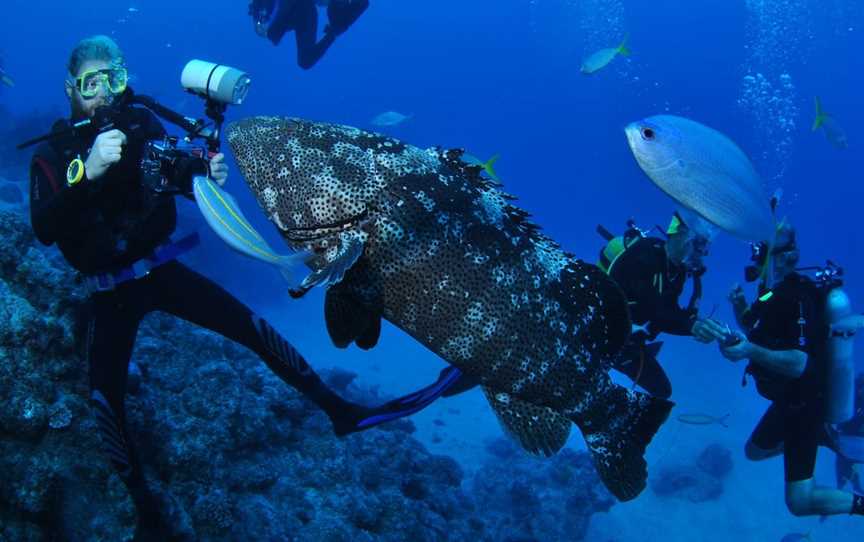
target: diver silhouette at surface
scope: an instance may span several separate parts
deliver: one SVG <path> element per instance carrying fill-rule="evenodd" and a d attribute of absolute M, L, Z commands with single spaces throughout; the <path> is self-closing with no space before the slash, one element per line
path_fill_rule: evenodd
<path fill-rule="evenodd" d="M 275 45 L 279 44 L 287 32 L 294 31 L 297 45 L 297 62 L 302 69 L 310 69 L 322 58 L 338 36 L 344 33 L 365 11 L 369 5 L 368 0 L 253 0 L 248 8 L 253 20 L 257 34 L 268 39 Z M 327 22 L 320 40 L 318 38 L 318 14 L 316 4 L 327 7 Z"/>

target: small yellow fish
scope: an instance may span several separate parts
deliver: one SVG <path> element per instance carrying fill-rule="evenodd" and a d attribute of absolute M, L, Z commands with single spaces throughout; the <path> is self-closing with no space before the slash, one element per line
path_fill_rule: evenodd
<path fill-rule="evenodd" d="M 848 140 L 845 132 L 831 115 L 825 112 L 822 108 L 821 102 L 818 96 L 815 99 L 815 105 L 816 115 L 812 127 L 813 132 L 821 128 L 824 132 L 829 142 L 835 147 L 839 149 L 844 149 L 848 148 Z"/>
<path fill-rule="evenodd" d="M 625 36 L 622 42 L 618 47 L 601 49 L 588 57 L 583 63 L 580 70 L 584 75 L 592 74 L 607 66 L 617 55 L 628 56 L 632 53 L 627 46 L 628 36 Z"/>
<path fill-rule="evenodd" d="M 473 155 L 465 152 L 462 156 L 463 161 L 471 165 L 480 166 L 487 174 L 490 178 L 497 182 L 501 182 L 496 172 L 493 167 L 494 163 L 499 159 L 500 155 L 496 154 L 486 161 L 485 162 Z"/>
<path fill-rule="evenodd" d="M 728 428 L 727 421 L 729 417 L 729 413 L 721 417 L 715 417 L 710 415 L 694 413 L 695 414 L 682 414 L 677 416 L 678 421 L 682 423 L 694 425 L 708 425 L 717 424 Z"/>

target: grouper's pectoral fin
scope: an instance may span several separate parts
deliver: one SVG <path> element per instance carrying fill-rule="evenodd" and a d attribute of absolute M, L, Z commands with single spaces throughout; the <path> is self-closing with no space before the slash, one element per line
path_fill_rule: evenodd
<path fill-rule="evenodd" d="M 339 348 L 347 348 L 352 342 L 356 342 L 359 347 L 365 350 L 370 349 L 376 345 L 380 334 L 381 326 L 381 317 L 357 302 L 347 294 L 341 291 L 338 284 L 328 290 L 325 297 L 324 311 L 327 330 L 334 345 Z"/>
<path fill-rule="evenodd" d="M 533 454 L 551 456 L 560 450 L 565 444 L 569 436 L 572 423 L 569 419 L 549 408 L 535 405 L 521 400 L 508 393 L 494 391 L 485 386 L 481 386 L 485 395 L 506 432 L 513 436 L 526 451 Z"/>
<path fill-rule="evenodd" d="M 361 350 L 369 350 L 375 346 L 376 346 L 380 337 L 381 329 L 381 316 L 375 316 L 369 323 L 368 327 L 355 339 L 355 343 Z"/>
<path fill-rule="evenodd" d="M 314 287 L 319 286 L 329 287 L 341 282 L 345 274 L 358 260 L 362 256 L 365 244 L 362 236 L 345 233 L 341 235 L 339 249 L 333 258 L 328 260 L 327 264 L 306 277 L 296 289 L 288 290 L 293 299 L 301 297 Z"/>

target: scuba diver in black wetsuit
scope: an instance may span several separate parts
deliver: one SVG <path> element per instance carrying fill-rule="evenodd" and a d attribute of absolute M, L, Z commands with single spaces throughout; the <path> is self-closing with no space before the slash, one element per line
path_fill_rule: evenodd
<path fill-rule="evenodd" d="M 850 340 L 853 334 L 836 326 L 844 321 L 829 319 L 829 315 L 836 314 L 839 286 L 835 273 L 821 273 L 818 281 L 796 272 L 799 255 L 794 228 L 783 223 L 779 226 L 773 246 L 763 243 L 756 254 L 762 272 L 750 275 L 763 278 L 758 299 L 748 306 L 739 285 L 729 295 L 737 318 L 747 334 L 731 333 L 719 342 L 722 355 L 733 362 L 748 359 L 744 382 L 748 374 L 754 378 L 758 393 L 773 402 L 755 428 L 745 447 L 746 457 L 755 461 L 784 454 L 785 495 L 788 508 L 795 516 L 849 514 L 864 515 L 864 495 L 816 485 L 814 477 L 818 446 L 832 446 L 825 427 L 837 410 L 852 410 L 847 403 L 851 382 L 840 382 L 838 369 L 851 363 L 851 356 L 836 356 L 832 351 L 836 341 Z M 834 393 L 844 387 L 847 393 Z"/>
<path fill-rule="evenodd" d="M 249 7 L 249 14 L 253 17 L 256 33 L 268 39 L 277 46 L 288 31 L 295 31 L 298 65 L 304 69 L 310 69 L 320 60 L 338 36 L 342 34 L 365 12 L 369 4 L 368 0 L 253 0 Z M 318 14 L 316 4 L 327 6 L 328 22 L 324 29 L 323 36 L 318 41 Z"/>
<path fill-rule="evenodd" d="M 707 237 L 696 232 L 676 213 L 666 231 L 666 240 L 648 236 L 631 222 L 623 236 L 615 237 L 600 225 L 597 230 L 608 242 L 601 252 L 599 266 L 617 282 L 627 296 L 634 330 L 621 354 L 613 363 L 613 368 L 625 374 L 649 393 L 658 397 L 669 398 L 672 392 L 671 384 L 656 357 L 663 342 L 651 342 L 661 333 L 684 336 L 691 335 L 700 342 L 707 343 L 724 336 L 726 329 L 714 320 L 698 318 L 698 304 L 701 294 L 701 276 L 706 272 L 702 260 L 707 253 L 709 241 Z M 681 308 L 677 302 L 690 278 L 694 282 L 693 295 L 687 307 Z"/>
<path fill-rule="evenodd" d="M 131 91 L 126 88 L 127 76 L 119 47 L 105 35 L 82 40 L 71 53 L 66 90 L 74 123 L 80 126 L 108 111 L 124 111 L 125 124 L 101 133 L 69 130 L 69 121 L 59 120 L 51 137 L 35 151 L 31 164 L 31 223 L 36 236 L 45 245 L 56 244 L 69 264 L 84 275 L 90 290 L 84 342 L 89 370 L 91 402 L 105 452 L 128 489 L 138 510 L 138 535 L 167 539 L 171 530 L 163 509 L 170 504 L 148 487 L 126 427 L 124 404 L 128 366 L 140 320 L 151 311 L 164 311 L 220 334 L 256 352 L 274 373 L 327 413 L 338 435 L 358 431 L 410 413 L 403 404 L 392 403 L 374 410 L 346 401 L 329 389 L 301 356 L 274 328 L 219 286 L 175 259 L 198 243 L 195 235 L 172 242 L 177 216 L 173 196 L 153 190 L 142 181 L 141 161 L 146 141 L 165 137 L 163 126 L 150 110 L 129 104 Z M 209 159 L 209 176 L 221 186 L 229 173 L 220 153 Z"/>

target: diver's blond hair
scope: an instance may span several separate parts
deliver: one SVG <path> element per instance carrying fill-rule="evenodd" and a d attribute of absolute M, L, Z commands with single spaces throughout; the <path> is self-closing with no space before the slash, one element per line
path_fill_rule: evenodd
<path fill-rule="evenodd" d="M 96 35 L 80 40 L 70 55 L 67 67 L 70 75 L 77 76 L 81 66 L 86 62 L 96 60 L 103 60 L 113 64 L 123 64 L 123 54 L 121 49 L 113 39 L 105 35 Z"/>

